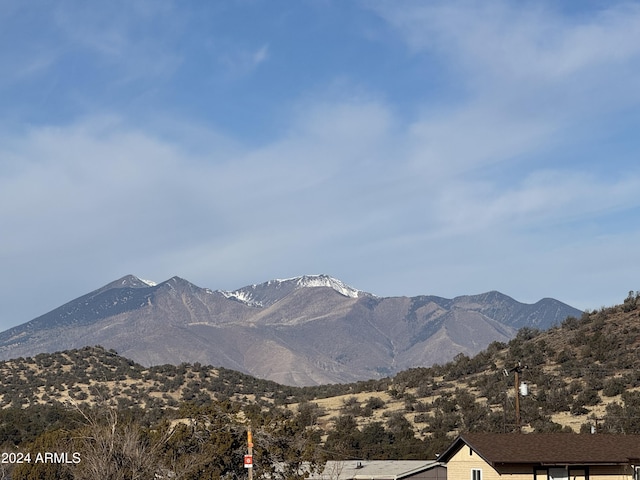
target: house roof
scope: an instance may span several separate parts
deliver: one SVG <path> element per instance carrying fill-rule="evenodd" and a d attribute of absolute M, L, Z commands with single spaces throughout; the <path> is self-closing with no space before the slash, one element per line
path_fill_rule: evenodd
<path fill-rule="evenodd" d="M 583 465 L 626 464 L 633 460 L 640 461 L 640 435 L 577 434 L 565 433 L 543 434 L 503 434 L 469 433 L 460 435 L 444 453 L 439 457 L 440 461 L 446 462 L 465 445 L 469 447 L 492 466 L 521 463 L 547 465 L 562 465 L 579 464 Z"/>
<path fill-rule="evenodd" d="M 401 479 L 420 472 L 439 466 L 443 466 L 441 462 L 436 461 L 418 460 L 394 460 L 376 461 L 354 460 L 349 460 L 345 461 L 327 461 L 323 472 L 319 475 L 313 475 L 311 478 L 338 480 L 354 479 L 359 480 L 394 480 Z"/>

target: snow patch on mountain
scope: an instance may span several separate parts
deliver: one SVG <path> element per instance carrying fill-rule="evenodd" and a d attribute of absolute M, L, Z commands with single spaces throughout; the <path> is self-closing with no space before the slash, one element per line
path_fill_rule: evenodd
<path fill-rule="evenodd" d="M 347 297 L 356 298 L 360 296 L 362 292 L 348 285 L 337 279 L 327 275 L 304 275 L 304 276 L 280 281 L 295 281 L 296 284 L 301 287 L 328 287 Z"/>
<path fill-rule="evenodd" d="M 346 297 L 355 298 L 367 294 L 364 292 L 356 289 L 335 278 L 324 274 L 319 275 L 306 275 L 283 279 L 275 279 L 258 285 L 254 284 L 234 291 L 218 291 L 227 298 L 234 299 L 250 306 L 259 307 L 269 306 L 298 288 L 325 287 L 330 288 Z"/>
<path fill-rule="evenodd" d="M 149 280 L 145 280 L 138 277 L 134 275 L 129 274 L 109 284 L 104 287 L 133 288 L 144 288 L 156 286 L 156 283 Z"/>
<path fill-rule="evenodd" d="M 252 295 L 244 290 L 240 289 L 235 291 L 224 291 L 220 290 L 219 292 L 227 298 L 236 300 L 246 304 L 249 306 L 260 307 L 264 306 L 263 302 L 255 300 Z M 254 287 L 256 285 L 251 285 Z"/>

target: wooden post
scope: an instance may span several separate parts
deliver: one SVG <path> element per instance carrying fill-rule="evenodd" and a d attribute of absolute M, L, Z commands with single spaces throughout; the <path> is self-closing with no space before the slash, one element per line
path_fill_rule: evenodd
<path fill-rule="evenodd" d="M 251 463 L 249 467 L 248 468 L 248 480 L 253 480 L 253 443 L 251 426 L 249 426 L 247 433 L 248 455 L 249 455 L 251 459 Z"/>

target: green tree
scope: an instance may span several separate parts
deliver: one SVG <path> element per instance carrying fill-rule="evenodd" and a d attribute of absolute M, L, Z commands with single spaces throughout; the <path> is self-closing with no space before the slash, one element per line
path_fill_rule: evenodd
<path fill-rule="evenodd" d="M 76 464 L 70 463 L 36 462 L 36 457 L 39 453 L 46 452 L 67 453 L 69 461 L 73 462 L 73 446 L 69 431 L 60 429 L 61 430 L 48 431 L 41 434 L 26 450 L 31 455 L 31 462 L 27 463 L 18 464 L 14 470 L 11 477 L 14 480 L 73 480 L 75 478 L 74 472 Z"/>
<path fill-rule="evenodd" d="M 360 445 L 361 439 L 360 432 L 357 427 L 357 423 L 353 417 L 349 415 L 337 417 L 334 427 L 329 433 L 325 445 L 325 449 L 340 458 L 360 458 Z"/>
<path fill-rule="evenodd" d="M 385 429 L 384 425 L 380 422 L 373 422 L 363 427 L 360 438 L 360 445 L 362 454 L 362 458 L 370 460 L 384 459 L 389 457 L 389 448 L 393 442 L 393 435 Z"/>

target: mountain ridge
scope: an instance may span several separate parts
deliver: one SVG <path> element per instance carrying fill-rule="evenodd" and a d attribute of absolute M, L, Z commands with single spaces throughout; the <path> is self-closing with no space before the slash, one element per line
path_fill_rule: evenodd
<path fill-rule="evenodd" d="M 473 354 L 495 341 L 507 341 L 523 326 L 545 329 L 580 311 L 556 300 L 544 299 L 534 304 L 523 304 L 499 292 L 462 296 L 451 299 L 426 295 L 414 297 L 380 297 L 354 288 L 328 275 L 308 275 L 243 287 L 232 292 L 202 288 L 176 275 L 158 284 L 127 275 L 26 323 L 0 333 L 0 360 L 98 344 L 111 348 L 144 365 L 192 363 L 196 362 L 229 368 L 289 385 L 312 385 L 326 383 L 342 383 L 386 376 L 403 369 L 448 361 L 459 353 Z"/>

